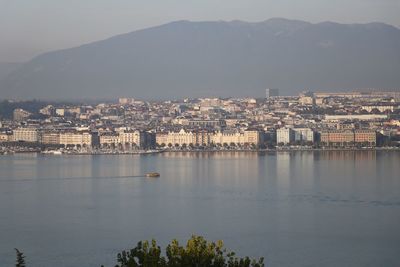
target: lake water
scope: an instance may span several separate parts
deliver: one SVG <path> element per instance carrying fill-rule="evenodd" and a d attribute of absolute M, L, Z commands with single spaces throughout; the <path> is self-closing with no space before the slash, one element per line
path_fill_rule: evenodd
<path fill-rule="evenodd" d="M 162 246 L 174 238 L 184 241 L 192 234 L 202 235 L 211 240 L 223 239 L 227 247 L 242 256 L 264 257 L 268 267 L 309 266 L 371 266 L 400 267 L 400 153 L 379 151 L 333 151 L 329 152 L 289 152 L 269 153 L 237 152 L 199 153 L 169 153 L 150 155 L 54 156 L 27 154 L 0 157 L 0 266 L 13 266 L 15 259 L 14 246 L 25 252 L 29 267 L 66 266 L 114 266 L 117 252 L 131 248 L 140 240 L 156 238 Z M 139 175 L 155 170 L 161 174 L 160 178 L 125 177 Z"/>

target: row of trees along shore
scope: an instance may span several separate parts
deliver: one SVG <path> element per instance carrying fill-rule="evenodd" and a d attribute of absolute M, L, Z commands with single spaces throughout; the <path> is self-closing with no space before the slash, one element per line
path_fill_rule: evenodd
<path fill-rule="evenodd" d="M 251 259 L 248 257 L 241 258 L 236 256 L 234 252 L 228 252 L 224 246 L 222 241 L 210 242 L 200 236 L 193 235 L 187 242 L 185 246 L 180 245 L 176 239 L 166 246 L 164 253 L 155 240 L 150 241 L 140 241 L 135 248 L 117 254 L 117 263 L 114 267 L 264 267 L 264 259 Z M 25 260 L 25 256 L 17 249 L 15 249 L 17 258 L 15 267 L 26 267 Z"/>

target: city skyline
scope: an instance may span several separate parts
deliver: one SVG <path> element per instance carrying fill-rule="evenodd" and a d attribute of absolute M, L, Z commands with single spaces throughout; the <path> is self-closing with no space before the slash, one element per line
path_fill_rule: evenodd
<path fill-rule="evenodd" d="M 18 150 L 28 145 L 28 150 L 35 148 L 44 153 L 49 149 L 58 149 L 56 153 L 87 153 L 91 154 L 118 153 L 141 153 L 146 150 L 154 152 L 162 152 L 166 150 L 249 150 L 280 149 L 285 146 L 294 149 L 327 149 L 338 147 L 364 147 L 370 149 L 390 145 L 394 148 L 397 142 L 400 106 L 400 92 L 313 93 L 305 91 L 297 96 L 278 96 L 277 90 L 266 90 L 266 97 L 261 99 L 249 98 L 236 99 L 232 98 L 212 98 L 184 99 L 173 101 L 145 101 L 132 98 L 119 98 L 117 102 L 91 104 L 35 103 L 36 107 L 23 102 L 10 103 L 9 111 L 0 113 L 3 117 L 0 129 L 0 142 L 3 142 L 5 152 L 10 147 Z"/>

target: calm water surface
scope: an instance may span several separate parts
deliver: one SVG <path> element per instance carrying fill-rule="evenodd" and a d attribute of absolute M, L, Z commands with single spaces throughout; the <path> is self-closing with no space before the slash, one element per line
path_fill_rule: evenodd
<path fill-rule="evenodd" d="M 26 254 L 28 266 L 114 266 L 117 251 L 133 247 L 139 240 L 155 238 L 163 245 L 175 237 L 183 241 L 193 234 L 200 234 L 211 240 L 223 239 L 227 247 L 241 255 L 264 256 L 268 266 L 326 266 L 376 266 L 400 267 L 400 152 L 358 152 L 287 152 L 266 154 L 248 153 L 167 153 L 155 155 L 87 156 L 45 156 L 29 154 L 10 156 L 0 156 L 0 266 L 13 266 L 15 257 L 13 248 L 17 247 Z M 143 174 L 151 171 L 161 172 L 161 178 L 153 179 L 126 176 Z"/>

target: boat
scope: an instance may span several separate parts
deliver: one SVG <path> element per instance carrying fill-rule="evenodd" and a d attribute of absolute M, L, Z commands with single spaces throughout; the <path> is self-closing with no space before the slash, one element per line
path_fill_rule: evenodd
<path fill-rule="evenodd" d="M 151 173 L 146 173 L 146 177 L 151 178 L 161 177 L 160 176 L 160 174 L 156 172 L 149 172 Z"/>
<path fill-rule="evenodd" d="M 45 154 L 58 155 L 62 155 L 62 152 L 57 150 L 45 150 L 47 151 L 43 151 L 40 153 Z"/>

